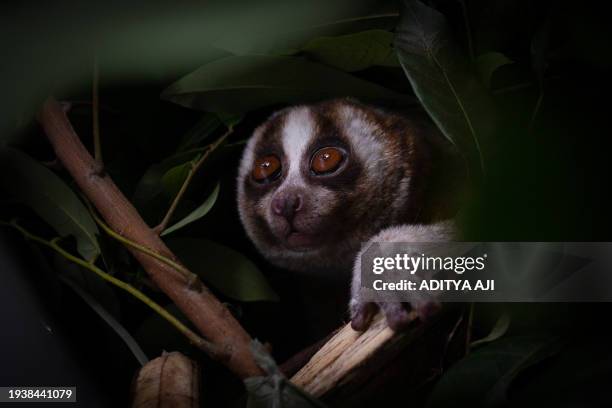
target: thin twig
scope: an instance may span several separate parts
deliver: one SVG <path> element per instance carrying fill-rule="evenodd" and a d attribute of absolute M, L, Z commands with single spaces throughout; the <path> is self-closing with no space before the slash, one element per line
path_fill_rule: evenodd
<path fill-rule="evenodd" d="M 208 146 L 208 147 L 203 153 L 201 157 L 194 163 L 192 161 L 192 165 L 179 191 L 175 197 L 163 219 L 153 230 L 159 235 L 166 229 L 171 219 L 194 176 L 202 165 L 212 152 L 218 148 L 232 132 L 233 128 L 230 127 L 225 134 Z"/>
<path fill-rule="evenodd" d="M 49 241 L 31 233 L 22 227 L 14 220 L 10 222 L 0 221 L 0 225 L 10 226 L 16 229 L 27 239 L 36 242 L 52 249 L 69 261 L 74 263 L 93 272 L 108 282 L 121 289 L 126 291 L 139 300 L 143 302 L 176 328 L 180 332 L 188 338 L 190 342 L 211 356 L 218 359 L 224 358 L 224 353 L 215 345 L 206 340 L 195 333 L 162 307 L 146 295 L 131 285 L 109 274 L 93 264 L 73 255 L 61 247 L 58 243 L 59 237 L 53 239 Z"/>
<path fill-rule="evenodd" d="M 57 100 L 50 96 L 43 104 L 38 115 L 38 119 L 50 144 L 66 170 L 103 220 L 115 231 L 121 231 L 123 236 L 173 260 L 177 259 L 168 247 L 143 219 L 106 172 L 96 172 L 96 161 L 84 146 Z M 198 291 L 188 289 L 182 278 L 178 277 L 173 267 L 129 245 L 127 248 L 141 265 L 156 286 L 169 297 L 194 325 L 202 336 L 225 352 L 229 359 L 221 362 L 241 379 L 259 375 L 264 373 L 253 357 L 250 346 L 252 341 L 251 337 L 223 304 L 202 284 L 202 290 Z"/>
<path fill-rule="evenodd" d="M 97 58 L 94 58 L 93 69 L 92 94 L 92 106 L 93 128 L 94 150 L 94 157 L 98 163 L 102 163 L 103 161 L 101 143 L 100 135 L 99 116 L 99 74 L 98 63 Z"/>
<path fill-rule="evenodd" d="M 133 241 L 132 241 L 118 233 L 108 226 L 96 213 L 87 200 L 85 200 L 91 214 L 95 222 L 111 237 L 127 246 L 131 247 L 150 256 L 171 267 L 182 275 L 186 280 L 190 288 L 201 288 L 200 282 L 198 276 L 191 272 L 185 267 L 169 258 Z"/>

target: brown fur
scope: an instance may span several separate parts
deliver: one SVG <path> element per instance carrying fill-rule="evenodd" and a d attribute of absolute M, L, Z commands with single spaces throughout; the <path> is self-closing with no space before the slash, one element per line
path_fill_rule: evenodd
<path fill-rule="evenodd" d="M 256 129 L 245 150 L 238 175 L 238 207 L 245 230 L 260 252 L 276 265 L 319 279 L 346 281 L 362 245 L 387 228 L 402 225 L 428 224 L 453 216 L 456 207 L 451 199 L 440 200 L 439 193 L 447 194 L 448 185 L 443 183 L 449 174 L 458 175 L 451 150 L 433 124 L 418 113 L 407 116 L 389 112 L 348 99 L 336 99 L 313 105 L 288 108 L 278 112 Z M 317 175 L 310 170 L 310 158 L 318 149 L 331 146 L 340 148 L 347 152 L 347 157 L 337 172 L 329 175 Z M 255 159 L 272 154 L 280 159 L 282 170 L 277 180 L 262 184 L 252 178 L 251 171 Z M 275 215 L 271 208 L 274 197 L 293 195 L 302 197 L 302 206 L 291 220 Z M 287 238 L 294 231 L 306 234 L 313 243 L 310 247 L 297 249 L 291 246 Z M 370 307 L 362 304 L 354 297 L 352 307 L 354 317 Z M 406 315 L 398 312 L 401 308 L 394 306 L 388 309 L 401 320 Z M 440 164 L 453 164 L 450 170 L 440 168 Z M 397 231 L 417 231 L 409 227 Z"/>

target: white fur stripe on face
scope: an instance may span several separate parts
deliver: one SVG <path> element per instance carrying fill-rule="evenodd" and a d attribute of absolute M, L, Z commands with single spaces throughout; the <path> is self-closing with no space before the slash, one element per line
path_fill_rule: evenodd
<path fill-rule="evenodd" d="M 364 118 L 363 114 L 351 106 L 341 106 L 337 111 L 340 120 L 340 124 L 343 128 L 344 133 L 350 138 L 353 149 L 361 162 L 364 163 L 368 170 L 366 173 L 367 176 L 379 174 L 383 174 L 379 167 L 384 165 L 385 160 L 380 160 L 384 157 L 384 147 L 381 139 L 379 126 L 375 123 L 373 123 Z M 372 158 L 382 158 L 377 160 L 372 160 Z"/>
<path fill-rule="evenodd" d="M 285 119 L 282 136 L 282 143 L 287 163 L 290 165 L 287 173 L 287 179 L 299 177 L 300 165 L 306 150 L 314 136 L 315 120 L 312 113 L 308 107 L 299 107 L 290 111 Z"/>

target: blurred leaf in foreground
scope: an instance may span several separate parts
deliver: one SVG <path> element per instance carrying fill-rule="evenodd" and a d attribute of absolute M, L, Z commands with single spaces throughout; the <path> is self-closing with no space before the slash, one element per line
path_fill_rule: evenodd
<path fill-rule="evenodd" d="M 334 37 L 320 37 L 312 40 L 302 49 L 306 56 L 317 61 L 348 72 L 359 71 L 374 66 L 385 66 L 398 67 L 399 63 L 392 47 L 393 41 L 393 33 L 383 30 L 369 30 L 357 33 Z"/>
<path fill-rule="evenodd" d="M 229 57 L 217 60 L 203 66 L 179 80 L 163 91 L 162 98 L 187 107 L 217 113 L 244 113 L 259 108 L 276 104 L 299 103 L 332 97 L 351 96 L 368 100 L 389 100 L 401 102 L 412 102 L 412 98 L 367 81 L 358 78 L 336 69 L 298 57 L 288 57 L 252 55 Z"/>
<path fill-rule="evenodd" d="M 254 35 L 246 35 L 238 36 L 230 34 L 223 35 L 213 42 L 216 47 L 230 52 L 235 55 L 289 55 L 297 53 L 311 40 L 318 37 L 333 37 L 353 34 L 369 30 L 391 30 L 396 26 L 399 15 L 397 3 L 393 1 L 382 1 L 372 2 L 356 0 L 341 2 L 323 2 L 316 6 L 311 1 L 307 2 L 309 12 L 319 11 L 309 19 L 303 12 L 300 17 L 289 21 L 285 16 L 273 22 L 271 26 L 265 28 L 268 36 Z M 255 23 L 259 32 L 262 27 L 261 20 Z M 292 9 L 292 14 L 297 15 L 295 5 Z M 283 2 L 289 6 L 291 2 Z M 245 32 L 249 29 L 242 28 Z M 271 20 L 268 15 L 266 19 Z"/>
<path fill-rule="evenodd" d="M 470 66 L 467 56 L 462 53 L 458 45 L 454 43 L 444 15 L 419 1 L 405 0 L 399 24 L 396 31 L 395 44 L 400 62 L 418 98 L 441 131 L 468 159 L 471 169 L 481 172 L 485 171 L 482 142 L 490 137 L 495 123 L 495 113 L 492 109 L 492 103 L 486 89 L 476 75 L 470 71 Z"/>

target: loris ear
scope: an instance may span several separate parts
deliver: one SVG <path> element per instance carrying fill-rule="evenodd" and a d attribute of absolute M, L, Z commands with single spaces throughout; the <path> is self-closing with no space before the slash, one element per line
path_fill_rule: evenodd
<path fill-rule="evenodd" d="M 436 312 L 441 307 L 434 297 L 428 298 L 416 297 L 407 303 L 395 302 L 371 302 L 362 300 L 361 275 L 361 261 L 363 253 L 375 242 L 413 242 L 417 243 L 438 242 L 449 242 L 457 239 L 458 235 L 454 221 L 448 220 L 443 222 L 427 225 L 401 225 L 384 229 L 367 242 L 356 256 L 354 264 L 351 288 L 351 299 L 349 305 L 351 324 L 354 330 L 363 331 L 367 329 L 377 310 L 381 309 L 385 315 L 387 323 L 392 330 L 399 331 L 406 327 L 412 320 L 408 310 L 414 310 L 421 320 L 426 320 Z M 388 254 L 391 258 L 395 254 Z"/>

